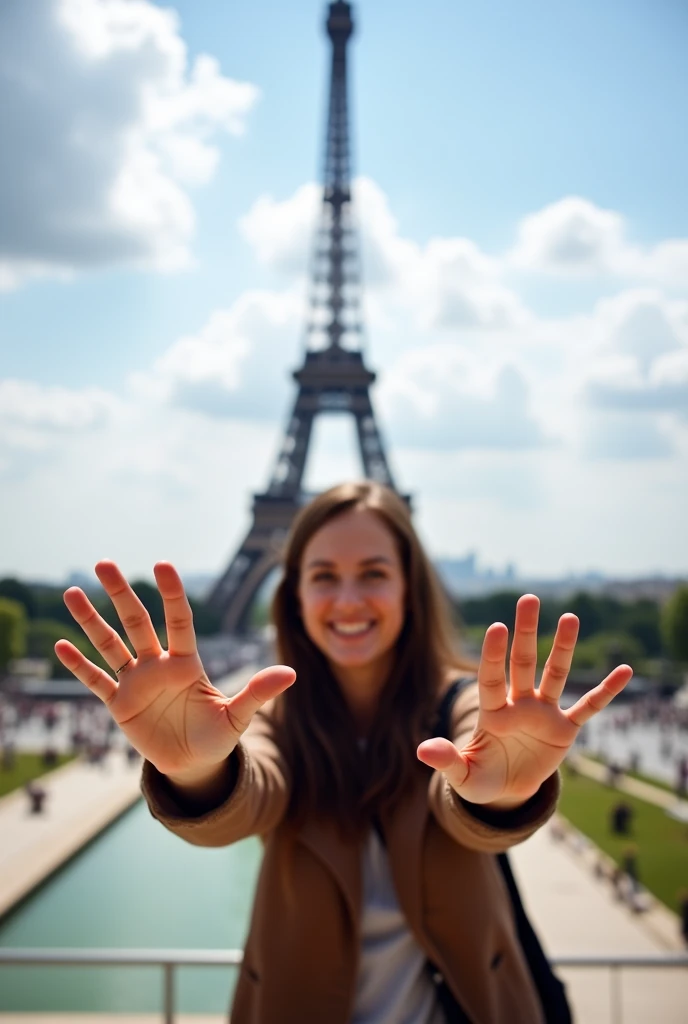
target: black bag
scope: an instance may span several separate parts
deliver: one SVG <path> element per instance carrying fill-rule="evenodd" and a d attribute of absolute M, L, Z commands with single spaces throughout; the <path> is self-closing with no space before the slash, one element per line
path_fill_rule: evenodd
<path fill-rule="evenodd" d="M 572 1024 L 572 1017 L 564 985 L 553 971 L 524 909 L 518 888 L 506 853 L 495 855 L 510 897 L 519 940 L 541 1003 L 547 1024 Z M 456 680 L 446 692 L 439 707 L 434 735 L 450 739 L 450 717 L 453 704 L 463 688 L 475 680 L 467 679 Z M 438 993 L 448 1024 L 462 1024 L 468 1019 L 445 984 L 441 981 L 438 986 Z"/>

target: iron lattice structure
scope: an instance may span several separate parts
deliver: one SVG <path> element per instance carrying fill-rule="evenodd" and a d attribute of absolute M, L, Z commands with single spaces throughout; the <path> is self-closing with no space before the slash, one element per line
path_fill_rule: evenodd
<path fill-rule="evenodd" d="M 298 392 L 267 491 L 253 496 L 253 524 L 234 558 L 209 595 L 208 604 L 221 614 L 223 632 L 240 633 L 246 629 L 249 610 L 257 590 L 279 561 L 284 541 L 297 510 L 309 499 L 302 486 L 314 419 L 320 414 L 346 413 L 354 417 L 364 476 L 395 488 L 369 394 L 376 375 L 365 366 L 363 358 L 360 264 L 357 233 L 353 219 L 347 76 L 347 46 L 354 30 L 350 3 L 337 2 L 329 4 L 326 27 L 332 46 L 322 205 L 313 254 L 304 364 L 293 375 L 298 385 Z"/>

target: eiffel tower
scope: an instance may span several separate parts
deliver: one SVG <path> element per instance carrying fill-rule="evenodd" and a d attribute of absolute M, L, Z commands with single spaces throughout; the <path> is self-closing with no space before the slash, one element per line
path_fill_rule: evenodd
<path fill-rule="evenodd" d="M 347 45 L 354 30 L 350 3 L 340 2 L 329 3 L 326 29 L 332 44 L 332 51 L 322 205 L 311 266 L 309 311 L 306 326 L 305 362 L 293 375 L 299 389 L 269 485 L 265 493 L 253 495 L 253 523 L 241 546 L 208 597 L 208 605 L 220 614 L 223 633 L 244 633 L 252 600 L 269 573 L 279 564 L 282 547 L 295 514 L 310 497 L 301 489 L 314 419 L 320 414 L 345 413 L 354 417 L 364 476 L 395 489 L 368 391 L 377 376 L 364 365 L 361 348 L 362 328 L 359 254 L 352 209 L 347 77 Z"/>

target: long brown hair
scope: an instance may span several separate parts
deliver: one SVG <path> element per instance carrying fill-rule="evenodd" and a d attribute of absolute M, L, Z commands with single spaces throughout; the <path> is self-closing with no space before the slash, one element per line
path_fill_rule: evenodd
<path fill-rule="evenodd" d="M 312 815 L 332 816 L 345 831 L 355 830 L 397 803 L 422 767 L 415 754 L 418 743 L 429 735 L 443 679 L 448 669 L 465 670 L 474 667 L 459 654 L 445 594 L 414 530 L 408 506 L 397 494 L 376 482 L 366 481 L 340 484 L 319 495 L 298 514 L 285 547 L 283 576 L 276 590 L 272 607 L 279 661 L 296 669 L 296 684 L 279 697 L 274 711 L 278 738 L 293 777 L 288 817 L 297 826 Z M 307 635 L 300 614 L 298 591 L 303 553 L 312 536 L 330 520 L 361 507 L 378 515 L 396 542 L 406 581 L 406 614 L 396 645 L 395 662 L 381 694 L 379 709 L 363 755 L 358 747 L 353 718 L 325 657 Z"/>

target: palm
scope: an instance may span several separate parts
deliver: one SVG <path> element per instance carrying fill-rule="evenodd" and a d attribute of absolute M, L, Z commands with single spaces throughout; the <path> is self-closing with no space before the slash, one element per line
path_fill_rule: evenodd
<path fill-rule="evenodd" d="M 571 708 L 563 710 L 558 705 L 570 667 L 577 636 L 578 621 L 575 615 L 563 615 L 539 687 L 535 688 L 537 653 L 537 625 L 539 602 L 533 595 L 526 595 L 519 600 L 510 663 L 510 684 L 507 691 L 506 660 L 508 630 L 501 624 L 494 624 L 486 633 L 478 676 L 479 690 L 479 713 L 474 733 L 466 745 L 459 750 L 447 740 L 433 739 L 420 745 L 419 754 L 422 760 L 445 773 L 452 787 L 469 802 L 516 805 L 531 797 L 560 764 L 574 741 L 580 726 L 608 703 L 626 684 L 633 673 L 628 666 L 619 666 L 597 687 L 585 695 Z"/>
<path fill-rule="evenodd" d="M 68 641 L 59 641 L 55 649 L 62 662 L 103 701 L 131 744 L 165 774 L 200 770 L 217 764 L 231 753 L 256 710 L 293 681 L 293 671 L 277 666 L 255 675 L 238 695 L 228 699 L 209 682 L 198 654 L 190 607 L 177 573 L 168 563 L 159 563 L 155 570 L 165 609 L 170 650 L 164 652 L 145 609 L 113 562 L 100 562 L 95 571 L 114 604 L 136 653 L 133 657 L 121 638 L 97 613 L 84 593 L 75 587 L 65 593 L 67 607 L 116 674 L 118 682 L 87 659 Z"/>
<path fill-rule="evenodd" d="M 227 756 L 240 735 L 227 715 L 227 698 L 210 683 L 206 676 L 198 655 L 176 657 L 163 653 L 154 659 L 140 661 L 122 674 L 120 685 L 109 707 L 110 712 L 134 747 L 147 755 L 162 772 L 179 771 L 191 764 L 206 761 L 213 763 Z"/>

